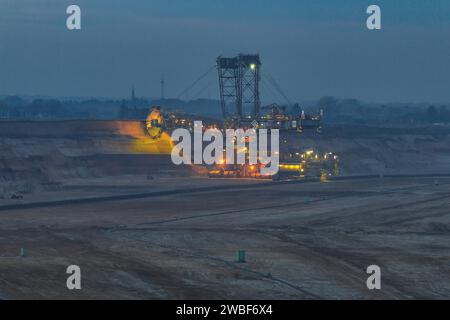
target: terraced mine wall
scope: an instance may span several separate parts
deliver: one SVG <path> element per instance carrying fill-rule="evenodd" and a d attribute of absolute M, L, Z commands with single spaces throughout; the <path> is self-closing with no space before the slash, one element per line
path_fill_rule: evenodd
<path fill-rule="evenodd" d="M 151 178 L 164 176 L 177 177 L 199 174 L 187 166 L 176 166 L 171 163 L 168 145 L 156 145 L 146 137 L 142 123 L 138 121 L 98 121 L 81 120 L 77 121 L 0 121 L 0 189 L 19 189 L 24 192 L 30 192 L 37 186 L 50 189 L 55 188 L 66 180 L 121 175 L 145 175 Z M 322 134 L 307 132 L 302 134 L 292 133 L 281 137 L 287 141 L 286 147 L 292 151 L 312 147 L 324 152 L 329 151 L 339 154 L 341 175 L 382 174 L 407 174 L 450 173 L 450 127 L 436 126 L 409 128 L 375 128 L 377 127 L 335 125 L 325 126 Z"/>

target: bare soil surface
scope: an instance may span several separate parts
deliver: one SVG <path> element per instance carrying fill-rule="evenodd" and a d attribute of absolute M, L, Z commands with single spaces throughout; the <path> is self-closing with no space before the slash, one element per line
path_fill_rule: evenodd
<path fill-rule="evenodd" d="M 0 211 L 0 297 L 7 299 L 79 298 L 104 299 L 211 299 L 354 299 L 404 299 L 417 298 L 449 299 L 450 292 L 450 179 L 419 178 L 385 179 L 258 185 L 252 187 L 204 191 L 140 199 Z M 72 263 L 82 268 L 82 291 L 69 291 L 66 287 L 66 267 Z M 380 265 L 382 272 L 382 291 L 369 291 L 366 286 L 366 267 L 373 264 Z M 247 263 L 237 263 L 234 258 L 237 250 L 246 250 Z M 26 249 L 27 257 L 19 257 L 21 247 Z"/>

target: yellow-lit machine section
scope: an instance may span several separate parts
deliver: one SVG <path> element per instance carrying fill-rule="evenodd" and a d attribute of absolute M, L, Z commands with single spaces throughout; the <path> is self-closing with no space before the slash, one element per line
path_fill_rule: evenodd
<path fill-rule="evenodd" d="M 118 132 L 123 136 L 129 137 L 131 141 L 127 143 L 128 145 L 129 152 L 136 153 L 162 155 L 170 155 L 173 148 L 173 143 L 169 133 L 166 128 L 166 120 L 159 107 L 152 107 L 145 121 L 119 121 L 116 123 Z"/>
<path fill-rule="evenodd" d="M 183 128 L 192 129 L 192 121 L 180 115 L 176 115 L 175 113 L 168 113 L 166 114 L 162 112 L 160 107 L 156 106 L 153 106 L 150 111 L 146 119 L 144 126 L 145 131 L 143 135 L 139 135 L 138 139 L 133 142 L 132 149 L 133 151 L 139 153 L 162 154 L 170 155 L 174 146 L 171 137 L 171 132 L 177 128 Z"/>
<path fill-rule="evenodd" d="M 130 147 L 132 152 L 137 153 L 153 154 L 170 155 L 172 151 L 173 147 L 173 143 L 170 136 L 167 132 L 162 132 L 160 137 L 156 140 L 151 138 L 147 135 L 135 140 Z"/>
<path fill-rule="evenodd" d="M 159 107 L 152 107 L 151 111 L 148 116 L 146 120 L 146 126 L 147 132 L 148 134 L 151 139 L 155 140 L 159 139 L 162 135 L 164 131 L 165 121 L 162 113 Z"/>
<path fill-rule="evenodd" d="M 218 178 L 251 178 L 266 179 L 270 179 L 271 176 L 261 174 L 261 169 L 263 165 L 259 164 L 252 165 L 248 164 L 240 165 L 217 164 L 208 172 L 208 176 Z"/>
<path fill-rule="evenodd" d="M 301 164 L 280 164 L 279 166 L 279 170 L 283 171 L 294 172 L 303 173 L 304 171 L 304 167 L 303 163 L 299 163 Z"/>
<path fill-rule="evenodd" d="M 308 149 L 301 153 L 289 154 L 289 161 L 285 162 L 281 161 L 278 174 L 273 177 L 274 180 L 278 180 L 294 178 L 313 177 L 319 177 L 321 181 L 326 181 L 330 177 L 339 175 L 339 158 L 336 154 L 329 152 L 321 154 L 313 149 Z"/>
<path fill-rule="evenodd" d="M 236 155 L 240 154 L 244 154 L 246 160 L 246 164 L 225 164 L 226 154 L 225 149 L 224 151 L 222 160 L 216 164 L 209 170 L 208 175 L 209 177 L 224 178 L 255 178 L 270 179 L 271 176 L 261 174 L 261 170 L 264 166 L 264 164 L 258 162 L 257 164 L 249 164 L 249 150 L 247 146 L 239 149 L 237 148 L 237 144 L 234 144 L 234 151 Z M 251 142 L 249 137 L 245 137 L 243 141 L 247 144 Z"/>

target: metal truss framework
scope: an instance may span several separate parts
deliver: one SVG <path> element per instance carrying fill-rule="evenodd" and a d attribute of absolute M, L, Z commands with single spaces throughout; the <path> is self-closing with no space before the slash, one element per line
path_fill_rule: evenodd
<path fill-rule="evenodd" d="M 234 58 L 217 57 L 217 67 L 218 71 L 222 114 L 224 118 L 235 117 L 241 118 L 245 116 L 245 107 L 250 106 L 252 110 L 252 117 L 258 117 L 260 113 L 260 99 L 259 92 L 260 70 L 261 64 L 259 55 L 244 54 L 240 54 Z M 236 109 L 231 113 L 228 109 L 231 104 Z"/>

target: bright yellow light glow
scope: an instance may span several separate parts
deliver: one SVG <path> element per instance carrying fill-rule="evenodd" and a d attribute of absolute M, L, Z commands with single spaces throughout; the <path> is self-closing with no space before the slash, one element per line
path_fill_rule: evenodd
<path fill-rule="evenodd" d="M 253 71 L 254 70 L 256 69 L 256 65 L 255 64 L 251 64 L 250 67 Z"/>

